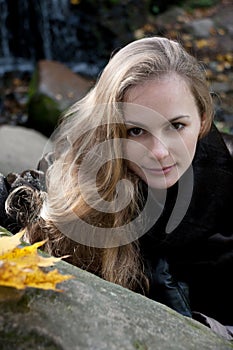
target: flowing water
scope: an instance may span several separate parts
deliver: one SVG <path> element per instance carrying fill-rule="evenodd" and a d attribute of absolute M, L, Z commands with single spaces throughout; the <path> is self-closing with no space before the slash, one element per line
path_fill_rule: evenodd
<path fill-rule="evenodd" d="M 86 17 L 82 11 L 73 8 L 68 0 L 0 0 L 0 75 L 13 71 L 33 71 L 36 62 L 40 59 L 57 60 L 68 65 L 72 70 L 89 75 L 96 75 L 105 62 L 103 57 L 98 57 L 97 49 L 94 61 L 93 56 L 95 44 L 91 45 L 89 40 L 86 40 L 84 33 L 89 33 L 91 38 L 92 23 L 91 18 Z"/>

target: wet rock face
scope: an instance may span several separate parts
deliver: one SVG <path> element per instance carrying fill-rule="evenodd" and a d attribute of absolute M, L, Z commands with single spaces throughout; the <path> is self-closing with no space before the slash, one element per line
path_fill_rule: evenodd
<path fill-rule="evenodd" d="M 37 349 L 50 350 L 117 350 L 121 349 L 128 350 L 138 349 L 143 350 L 194 350 L 198 349 L 207 350 L 228 350 L 232 349 L 232 344 L 214 333 L 198 322 L 180 315 L 169 308 L 114 284 L 105 281 L 93 275 L 66 263 L 62 262 L 56 265 L 60 272 L 74 275 L 75 279 L 67 281 L 62 284 L 63 293 L 30 289 L 17 301 L 0 303 L 0 328 L 1 350 L 10 350 L 14 349 L 27 350 Z"/>

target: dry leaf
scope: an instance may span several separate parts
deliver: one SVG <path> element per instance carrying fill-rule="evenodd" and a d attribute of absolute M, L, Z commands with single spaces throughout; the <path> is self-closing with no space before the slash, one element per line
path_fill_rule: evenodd
<path fill-rule="evenodd" d="M 0 256 L 6 252 L 10 251 L 19 245 L 20 245 L 22 236 L 24 235 L 24 230 L 23 230 L 18 233 L 10 237 L 4 236 L 0 238 Z"/>
<path fill-rule="evenodd" d="M 64 257 L 59 258 L 53 257 L 46 257 L 46 258 L 38 254 L 37 248 L 38 248 L 43 245 L 46 241 L 42 241 L 31 245 L 25 246 L 21 248 L 17 248 L 17 247 L 1 255 L 0 256 L 1 261 L 9 261 L 17 263 L 18 266 L 25 267 L 30 267 L 36 265 L 42 267 L 51 266 L 55 263 L 59 261 Z"/>
<path fill-rule="evenodd" d="M 57 291 L 62 291 L 56 288 L 57 284 L 74 277 L 70 275 L 63 275 L 58 272 L 57 269 L 46 273 L 36 266 L 32 268 L 23 268 L 14 263 L 8 262 L 2 262 L 0 265 L 0 285 L 3 286 L 13 287 L 17 289 L 24 289 L 27 287 L 31 287 L 43 289 L 49 289 Z"/>
<path fill-rule="evenodd" d="M 73 5 L 78 5 L 79 4 L 81 0 L 70 0 L 70 3 Z"/>
<path fill-rule="evenodd" d="M 58 270 L 54 270 L 46 272 L 40 268 L 44 267 L 52 266 L 63 258 L 45 257 L 38 253 L 38 249 L 47 241 L 43 241 L 30 245 L 23 245 L 21 241 L 24 231 L 22 231 L 10 237 L 0 237 L 0 286 L 11 287 L 18 289 L 25 289 L 26 287 L 30 287 L 44 289 L 51 289 L 57 291 L 62 291 L 56 288 L 57 284 L 69 279 L 74 278 L 74 276 L 68 275 L 63 275 L 58 272 Z"/>

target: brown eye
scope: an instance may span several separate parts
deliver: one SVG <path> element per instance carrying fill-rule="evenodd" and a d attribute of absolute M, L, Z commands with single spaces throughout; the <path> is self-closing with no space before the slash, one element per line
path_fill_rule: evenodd
<path fill-rule="evenodd" d="M 144 130 L 140 128 L 134 127 L 135 128 L 128 129 L 127 132 L 128 136 L 134 137 L 141 136 L 143 134 Z"/>
<path fill-rule="evenodd" d="M 171 123 L 171 127 L 176 130 L 182 130 L 180 129 L 184 128 L 185 125 L 184 124 L 179 122 L 174 122 L 176 123 Z"/>

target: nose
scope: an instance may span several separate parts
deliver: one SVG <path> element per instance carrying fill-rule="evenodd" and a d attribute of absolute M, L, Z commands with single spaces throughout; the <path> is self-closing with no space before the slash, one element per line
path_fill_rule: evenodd
<path fill-rule="evenodd" d="M 169 156 L 169 152 L 168 147 L 163 141 L 158 139 L 158 138 L 153 136 L 151 141 L 151 145 L 150 150 L 152 154 L 157 160 L 161 160 Z"/>

